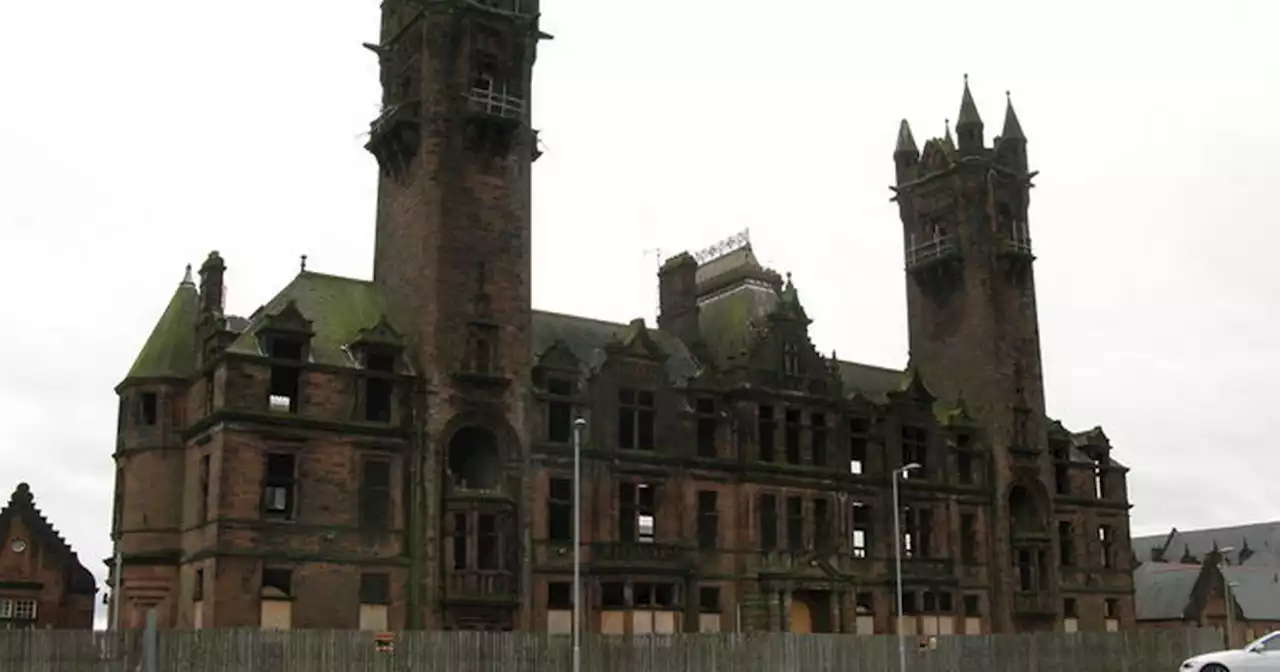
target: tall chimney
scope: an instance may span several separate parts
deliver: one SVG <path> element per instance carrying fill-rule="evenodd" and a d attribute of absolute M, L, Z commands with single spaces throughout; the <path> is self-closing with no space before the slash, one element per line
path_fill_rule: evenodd
<path fill-rule="evenodd" d="M 658 324 L 659 328 L 680 338 L 688 344 L 699 338 L 696 273 L 698 264 L 694 258 L 685 251 L 665 261 L 659 272 L 659 311 Z"/>

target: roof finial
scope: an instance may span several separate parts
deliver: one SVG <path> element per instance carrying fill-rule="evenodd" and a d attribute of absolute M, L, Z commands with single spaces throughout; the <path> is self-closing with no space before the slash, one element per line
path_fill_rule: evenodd
<path fill-rule="evenodd" d="M 1011 102 L 1011 94 L 1010 90 L 1005 90 L 1007 102 Z"/>
<path fill-rule="evenodd" d="M 967 87 L 968 81 L 968 75 L 969 74 L 965 73 L 963 75 L 964 82 Z"/>
<path fill-rule="evenodd" d="M 192 266 L 189 262 L 185 268 L 184 277 L 182 283 L 185 284 L 194 284 L 192 272 Z"/>
<path fill-rule="evenodd" d="M 307 256 L 306 254 L 302 254 L 300 258 L 300 272 L 306 272 L 306 266 Z"/>

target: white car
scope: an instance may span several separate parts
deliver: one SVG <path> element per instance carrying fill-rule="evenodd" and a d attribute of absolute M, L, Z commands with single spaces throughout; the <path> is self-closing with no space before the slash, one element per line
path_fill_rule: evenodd
<path fill-rule="evenodd" d="M 1180 668 L 1181 672 L 1244 672 L 1248 671 L 1269 672 L 1280 672 L 1280 631 L 1275 631 L 1255 640 L 1242 648 L 1213 652 L 1192 657 L 1183 662 Z"/>

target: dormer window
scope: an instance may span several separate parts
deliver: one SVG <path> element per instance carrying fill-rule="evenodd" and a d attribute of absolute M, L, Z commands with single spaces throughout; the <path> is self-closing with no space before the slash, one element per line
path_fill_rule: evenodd
<path fill-rule="evenodd" d="M 366 355 L 365 370 L 377 374 L 386 374 L 381 376 L 370 376 L 365 379 L 364 419 L 373 422 L 391 422 L 394 392 L 394 380 L 391 376 L 395 374 L 395 356 L 384 352 L 371 352 Z"/>
<path fill-rule="evenodd" d="M 268 401 L 270 411 L 284 413 L 298 413 L 299 406 L 302 368 L 303 344 L 298 340 L 281 337 L 276 337 L 268 340 L 268 356 L 274 361 L 271 367 Z"/>
<path fill-rule="evenodd" d="M 800 375 L 800 362 L 797 350 L 793 344 L 787 343 L 783 349 L 783 371 L 786 376 L 796 376 Z"/>

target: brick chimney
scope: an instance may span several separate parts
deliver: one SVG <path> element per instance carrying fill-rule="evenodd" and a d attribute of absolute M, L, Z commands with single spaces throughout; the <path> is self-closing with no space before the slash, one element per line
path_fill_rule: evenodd
<path fill-rule="evenodd" d="M 667 260 L 659 271 L 659 299 L 660 303 L 658 323 L 659 328 L 680 338 L 688 344 L 699 338 L 696 271 L 699 265 L 690 254 L 684 252 Z"/>

